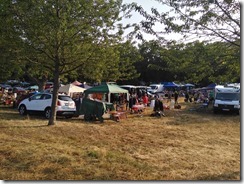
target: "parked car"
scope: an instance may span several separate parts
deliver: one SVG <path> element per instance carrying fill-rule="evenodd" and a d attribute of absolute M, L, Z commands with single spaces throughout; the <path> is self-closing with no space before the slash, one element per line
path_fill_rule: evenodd
<path fill-rule="evenodd" d="M 48 89 L 53 87 L 54 83 L 52 82 L 46 82 L 44 89 Z"/>
<path fill-rule="evenodd" d="M 28 98 L 21 101 L 18 107 L 19 113 L 22 115 L 24 115 L 28 113 L 42 113 L 47 119 L 50 118 L 51 112 L 52 94 L 48 93 L 37 93 L 32 96 Z M 57 106 L 57 116 L 63 116 L 67 118 L 71 118 L 75 115 L 76 111 L 76 108 L 75 103 L 70 96 L 64 95 L 58 95 Z"/>
<path fill-rule="evenodd" d="M 0 84 L 0 91 L 3 92 L 4 92 L 4 90 L 8 91 L 10 89 L 11 91 L 12 87 L 10 85 L 6 84 Z"/>
<path fill-rule="evenodd" d="M 164 85 L 162 84 L 151 84 L 149 87 L 151 88 L 147 90 L 149 91 L 148 92 L 152 93 L 150 94 L 161 93 L 164 89 Z"/>
<path fill-rule="evenodd" d="M 37 93 L 33 92 L 29 92 L 31 93 L 24 93 L 17 95 L 17 97 L 15 103 L 15 107 L 18 107 L 19 105 L 23 100 L 28 98 Z"/>
<path fill-rule="evenodd" d="M 26 92 L 26 90 L 24 88 L 20 87 L 13 87 L 13 93 L 17 93 L 17 94 Z"/>

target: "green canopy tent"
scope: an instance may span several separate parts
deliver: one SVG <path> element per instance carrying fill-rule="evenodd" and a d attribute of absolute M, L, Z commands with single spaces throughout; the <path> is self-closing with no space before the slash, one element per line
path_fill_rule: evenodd
<path fill-rule="evenodd" d="M 84 94 L 85 92 L 85 96 L 86 98 L 89 94 L 98 93 L 108 94 L 108 101 L 110 104 L 111 98 L 111 94 L 114 93 L 125 93 L 127 94 L 127 98 L 129 97 L 128 90 L 122 88 L 115 84 L 106 84 L 108 83 L 104 84 L 90 88 L 86 90 L 85 90 Z"/>
<path fill-rule="evenodd" d="M 127 98 L 129 97 L 128 90 L 121 88 L 117 85 L 113 84 L 106 84 L 108 83 L 97 86 L 88 89 L 84 91 L 85 96 L 83 98 L 81 107 L 79 111 L 79 115 L 84 114 L 84 119 L 90 121 L 88 120 L 93 120 L 97 118 L 102 122 L 103 120 L 103 115 L 107 110 L 108 109 L 113 110 L 114 108 L 112 103 L 111 102 L 111 94 L 114 93 L 125 93 L 127 94 Z M 89 94 L 97 94 L 95 93 L 99 93 L 104 95 L 104 97 L 106 93 L 108 97 L 107 100 L 107 102 L 103 101 L 95 100 L 88 98 Z"/>

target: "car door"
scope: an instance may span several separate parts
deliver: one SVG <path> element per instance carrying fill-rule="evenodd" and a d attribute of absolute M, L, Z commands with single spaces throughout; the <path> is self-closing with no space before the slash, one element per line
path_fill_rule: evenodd
<path fill-rule="evenodd" d="M 41 103 L 40 103 L 39 108 L 42 112 L 43 111 L 47 108 L 45 107 L 51 107 L 52 99 L 52 95 L 50 94 L 43 94 L 43 96 L 41 98 Z"/>
<path fill-rule="evenodd" d="M 34 111 L 38 111 L 40 110 L 39 106 L 40 108 L 40 100 L 42 96 L 42 94 L 36 94 L 32 96 L 28 99 L 28 100 L 26 104 L 26 106 L 27 110 Z"/>

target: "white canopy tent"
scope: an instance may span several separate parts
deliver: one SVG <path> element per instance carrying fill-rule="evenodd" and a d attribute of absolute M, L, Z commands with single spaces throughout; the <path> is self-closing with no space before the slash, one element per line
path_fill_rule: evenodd
<path fill-rule="evenodd" d="M 71 96 L 72 93 L 81 93 L 82 91 L 82 93 L 87 89 L 80 87 L 79 87 L 75 85 L 71 84 L 66 84 L 68 85 L 65 85 L 59 88 L 58 92 L 62 93 L 66 93 L 67 95 Z"/>

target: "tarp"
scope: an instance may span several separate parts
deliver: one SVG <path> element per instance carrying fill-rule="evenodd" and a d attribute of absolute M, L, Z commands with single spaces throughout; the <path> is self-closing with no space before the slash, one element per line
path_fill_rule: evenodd
<path fill-rule="evenodd" d="M 65 85 L 59 88 L 58 92 L 63 93 L 65 93 L 70 96 L 72 92 L 73 93 L 77 93 L 84 92 L 85 90 L 85 89 L 72 84 L 69 84 Z"/>
<path fill-rule="evenodd" d="M 108 102 L 110 102 L 111 93 L 127 93 L 127 97 L 129 96 L 128 94 L 128 90 L 122 88 L 115 84 L 101 84 L 103 85 L 96 86 L 88 89 L 84 92 L 86 97 L 88 94 L 99 93 L 104 93 L 102 94 L 107 93 L 108 95 Z"/>

